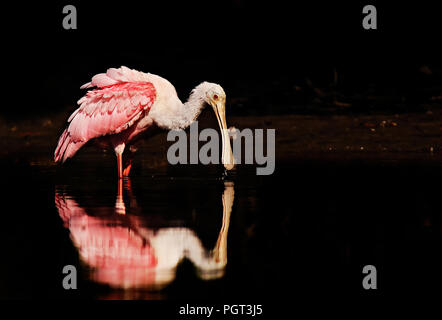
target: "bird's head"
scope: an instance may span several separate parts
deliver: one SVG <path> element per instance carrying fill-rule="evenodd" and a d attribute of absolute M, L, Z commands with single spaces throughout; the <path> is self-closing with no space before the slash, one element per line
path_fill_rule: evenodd
<path fill-rule="evenodd" d="M 221 86 L 214 83 L 204 82 L 197 86 L 194 90 L 200 93 L 200 97 L 208 104 L 212 106 L 220 127 L 222 138 L 222 161 L 225 168 L 229 170 L 233 169 L 234 165 L 234 160 L 231 147 L 230 142 L 226 121 L 226 112 L 225 108 L 226 96 L 225 92 Z"/>

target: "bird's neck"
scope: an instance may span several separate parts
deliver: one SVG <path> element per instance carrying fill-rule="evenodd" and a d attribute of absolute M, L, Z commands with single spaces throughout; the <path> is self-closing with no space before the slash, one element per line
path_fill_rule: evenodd
<path fill-rule="evenodd" d="M 205 102 L 202 96 L 193 92 L 189 97 L 187 101 L 183 105 L 183 106 L 180 110 L 182 120 L 182 124 L 181 128 L 184 129 L 190 126 L 197 118 L 201 112 L 204 107 L 205 103 Z"/>
<path fill-rule="evenodd" d="M 184 104 L 177 96 L 164 99 L 163 103 L 158 105 L 162 107 L 154 108 L 149 112 L 149 116 L 153 118 L 156 123 L 161 127 L 166 129 L 173 130 L 185 129 L 193 123 L 201 112 L 205 104 L 204 97 L 204 93 L 199 92 L 194 89 L 188 99 Z"/>

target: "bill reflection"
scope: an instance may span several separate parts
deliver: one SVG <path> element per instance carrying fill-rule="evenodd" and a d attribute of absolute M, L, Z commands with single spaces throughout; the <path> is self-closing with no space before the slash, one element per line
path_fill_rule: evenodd
<path fill-rule="evenodd" d="M 197 234 L 191 229 L 183 227 L 164 227 L 155 229 L 147 227 L 147 217 L 131 214 L 131 210 L 136 209 L 136 201 L 130 189 L 130 180 L 125 181 L 131 206 L 128 211 L 123 200 L 123 186 L 120 178 L 115 208 L 109 207 L 105 213 L 101 209 L 101 214 L 92 216 L 71 197 L 63 191 L 58 189 L 55 194 L 55 203 L 60 216 L 69 230 L 73 243 L 77 249 L 83 262 L 89 267 L 91 280 L 117 288 L 141 288 L 160 289 L 170 283 L 175 279 L 177 265 L 186 257 L 195 265 L 199 278 L 207 280 L 223 277 L 227 261 L 227 238 L 231 213 L 234 200 L 234 182 L 225 182 L 222 196 L 223 212 L 222 223 L 215 246 L 212 250 L 205 249 Z"/>

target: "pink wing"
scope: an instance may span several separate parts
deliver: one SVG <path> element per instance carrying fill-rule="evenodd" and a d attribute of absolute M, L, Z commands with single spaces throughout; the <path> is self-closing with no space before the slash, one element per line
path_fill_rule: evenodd
<path fill-rule="evenodd" d="M 62 134 L 59 139 L 54 158 L 56 162 L 62 162 L 71 157 L 89 140 L 103 136 L 118 133 L 126 129 L 138 120 L 141 116 L 149 111 L 156 98 L 156 90 L 152 83 L 148 81 L 148 75 L 144 73 L 129 69 L 124 66 L 119 69 L 109 68 L 106 74 L 99 74 L 94 76 L 90 82 L 80 88 L 90 88 L 96 86 L 99 88 L 86 92 L 88 93 L 77 102 L 81 106 L 67 119 L 70 123 L 68 127 Z"/>

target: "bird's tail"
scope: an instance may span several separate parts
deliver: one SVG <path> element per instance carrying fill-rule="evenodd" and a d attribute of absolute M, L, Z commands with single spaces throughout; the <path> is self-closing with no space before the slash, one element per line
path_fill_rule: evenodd
<path fill-rule="evenodd" d="M 84 144 L 84 142 L 79 141 L 77 142 L 73 141 L 70 136 L 68 129 L 65 129 L 58 141 L 58 144 L 54 154 L 54 161 L 63 163 L 69 158 L 73 156 Z"/>

